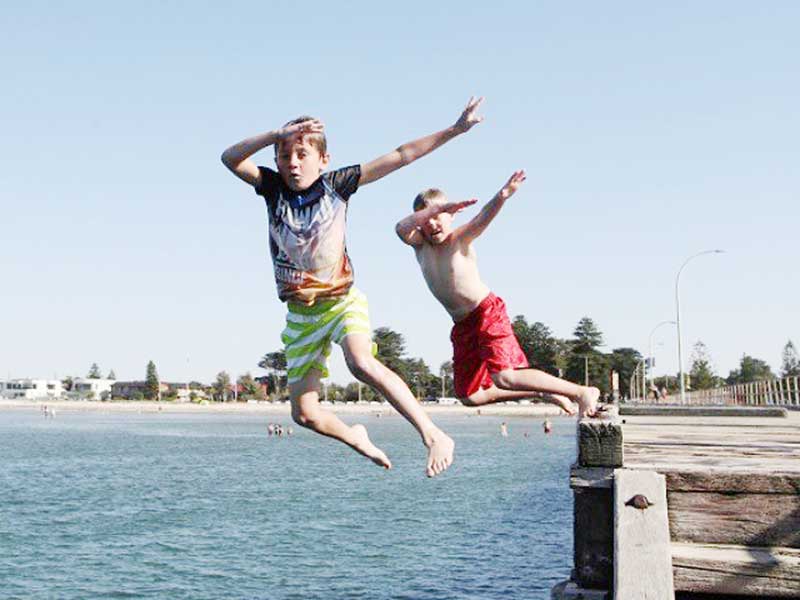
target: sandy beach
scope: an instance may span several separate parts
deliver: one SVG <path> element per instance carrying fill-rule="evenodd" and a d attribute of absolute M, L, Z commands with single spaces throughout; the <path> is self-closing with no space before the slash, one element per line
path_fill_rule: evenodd
<path fill-rule="evenodd" d="M 224 414 L 242 414 L 257 413 L 289 416 L 290 412 L 289 403 L 252 402 L 198 404 L 194 403 L 139 401 L 113 401 L 107 402 L 91 401 L 55 400 L 48 401 L 38 400 L 16 400 L 0 399 L 0 411 L 10 410 L 19 411 L 41 411 L 45 405 L 57 412 L 119 412 L 148 413 L 159 412 L 201 414 L 205 413 Z M 547 404 L 522 404 L 508 403 L 476 408 L 454 405 L 423 404 L 425 411 L 431 414 L 468 415 L 527 416 L 566 416 L 555 406 Z M 340 414 L 399 414 L 387 403 L 323 403 L 324 406 Z"/>

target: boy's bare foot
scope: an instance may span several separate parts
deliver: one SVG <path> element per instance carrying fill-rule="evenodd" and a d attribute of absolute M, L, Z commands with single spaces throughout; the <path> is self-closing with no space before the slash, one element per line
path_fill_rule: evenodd
<path fill-rule="evenodd" d="M 597 403 L 600 393 L 599 389 L 595 387 L 588 387 L 582 386 L 582 394 L 576 399 L 579 405 L 579 417 L 594 417 L 597 411 Z"/>
<path fill-rule="evenodd" d="M 452 464 L 454 452 L 454 443 L 452 439 L 439 429 L 433 435 L 428 446 L 429 451 L 426 469 L 426 473 L 428 477 L 433 477 L 443 472 Z"/>
<path fill-rule="evenodd" d="M 385 453 L 373 444 L 369 438 L 366 428 L 360 424 L 356 424 L 351 427 L 351 431 L 355 438 L 355 442 L 352 447 L 357 451 L 373 461 L 374 463 L 387 469 L 391 469 L 392 465 Z"/>
<path fill-rule="evenodd" d="M 567 397 L 560 394 L 543 394 L 542 398 L 562 409 L 566 413 L 571 416 L 574 416 L 577 412 L 571 400 Z"/>

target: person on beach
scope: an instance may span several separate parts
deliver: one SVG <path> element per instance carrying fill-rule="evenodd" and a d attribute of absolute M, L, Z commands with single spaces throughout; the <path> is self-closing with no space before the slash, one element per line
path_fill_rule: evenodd
<path fill-rule="evenodd" d="M 396 232 L 402 241 L 412 246 L 428 287 L 454 321 L 451 337 L 453 345 L 453 371 L 455 394 L 468 407 L 538 396 L 561 407 L 566 413 L 575 414 L 569 400 L 578 403 L 580 416 L 594 416 L 600 391 L 595 387 L 581 386 L 529 367 L 528 362 L 515 336 L 502 299 L 493 294 L 480 278 L 473 242 L 493 220 L 505 203 L 525 180 L 525 173 L 521 170 L 515 172 L 495 196 L 467 223 L 457 228 L 453 226 L 453 216 L 478 200 L 450 201 L 440 189 L 428 189 L 417 195 L 413 203 L 414 212 L 396 224 Z"/>
<path fill-rule="evenodd" d="M 341 346 L 348 368 L 356 378 L 377 390 L 416 428 L 428 450 L 426 473 L 431 477 L 443 472 L 453 461 L 454 441 L 432 422 L 402 379 L 375 358 L 366 296 L 353 286 L 353 272 L 345 243 L 345 218 L 349 199 L 360 187 L 373 182 L 426 155 L 484 120 L 477 113 L 483 98 L 471 98 L 455 123 L 445 129 L 407 143 L 373 161 L 326 172 L 330 160 L 322 121 L 306 116 L 297 118 L 276 129 L 244 140 L 223 151 L 222 162 L 238 177 L 254 187 L 256 193 L 265 199 L 269 218 L 269 239 L 279 299 L 287 303 L 288 312 L 283 333 L 293 418 L 298 424 L 343 442 L 382 467 L 391 468 L 391 462 L 384 452 L 371 442 L 365 427 L 360 424 L 348 426 L 332 412 L 321 407 L 319 400 L 320 380 L 328 375 L 327 360 L 333 341 Z M 277 171 L 256 165 L 249 157 L 270 145 L 274 145 Z"/>

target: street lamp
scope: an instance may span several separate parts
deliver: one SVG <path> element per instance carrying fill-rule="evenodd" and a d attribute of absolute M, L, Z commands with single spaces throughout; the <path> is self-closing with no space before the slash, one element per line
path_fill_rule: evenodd
<path fill-rule="evenodd" d="M 649 335 L 648 342 L 648 351 L 650 382 L 652 384 L 654 379 L 653 376 L 653 336 L 655 333 L 661 326 L 669 324 L 676 325 L 677 323 L 676 321 L 668 320 L 664 320 L 657 324 L 651 331 Z"/>
<path fill-rule="evenodd" d="M 685 404 L 685 385 L 682 358 L 682 345 L 681 340 L 680 317 L 679 284 L 680 274 L 687 264 L 693 259 L 700 256 L 708 254 L 717 254 L 725 252 L 719 249 L 713 249 L 700 252 L 691 256 L 684 261 L 679 270 L 676 277 L 675 288 L 676 310 L 677 337 L 679 373 L 680 397 L 681 403 Z"/>

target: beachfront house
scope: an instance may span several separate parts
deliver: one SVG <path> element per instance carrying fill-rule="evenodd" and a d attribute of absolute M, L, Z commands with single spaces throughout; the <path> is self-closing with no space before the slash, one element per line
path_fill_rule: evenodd
<path fill-rule="evenodd" d="M 106 400 L 110 399 L 112 391 L 112 387 L 116 380 L 109 379 L 75 378 L 70 396 L 80 399 L 93 400 Z"/>
<path fill-rule="evenodd" d="M 0 398 L 15 399 L 38 400 L 50 400 L 61 398 L 64 391 L 61 381 L 57 380 L 34 379 L 28 378 L 19 378 L 0 381 Z"/>

